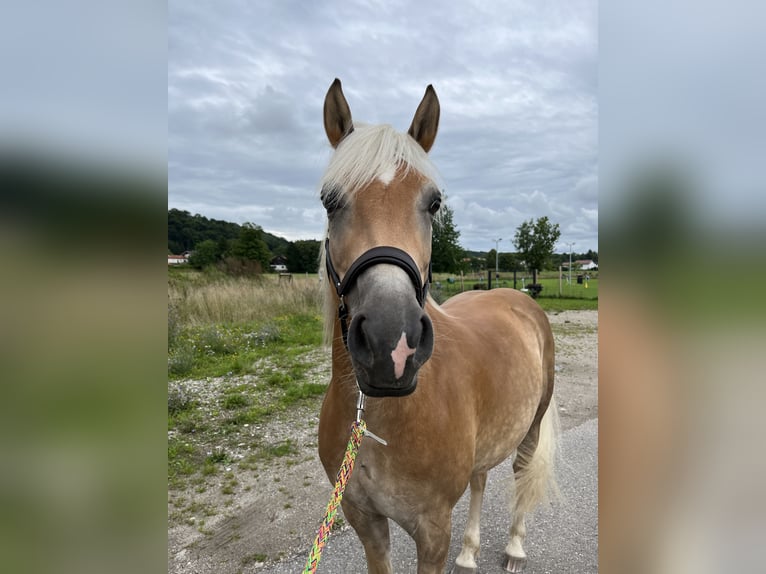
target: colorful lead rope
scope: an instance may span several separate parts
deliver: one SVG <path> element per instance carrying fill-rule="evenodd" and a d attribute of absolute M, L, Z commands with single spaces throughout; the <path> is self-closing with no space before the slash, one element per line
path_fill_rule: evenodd
<path fill-rule="evenodd" d="M 352 432 L 345 452 L 343 461 L 337 475 L 333 492 L 327 506 L 324 518 L 316 537 L 302 574 L 315 574 L 323 550 L 330 533 L 348 481 L 352 473 L 359 447 L 366 431 L 366 423 L 362 420 L 357 420 L 352 425 Z"/>

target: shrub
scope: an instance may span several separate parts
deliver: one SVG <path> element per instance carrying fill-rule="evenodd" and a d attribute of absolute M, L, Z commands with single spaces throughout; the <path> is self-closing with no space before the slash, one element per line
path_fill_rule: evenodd
<path fill-rule="evenodd" d="M 176 345 L 180 333 L 182 328 L 178 310 L 175 305 L 168 305 L 168 350 L 172 350 Z"/>
<path fill-rule="evenodd" d="M 242 394 L 239 393 L 227 395 L 223 398 L 222 405 L 226 410 L 231 410 L 242 407 L 249 406 L 251 402 L 249 398 Z"/>
<path fill-rule="evenodd" d="M 195 362 L 195 357 L 194 348 L 189 345 L 185 345 L 169 356 L 168 361 L 168 373 L 174 375 L 184 375 L 189 373 L 193 369 Z"/>
<path fill-rule="evenodd" d="M 208 327 L 200 333 L 198 341 L 201 349 L 208 354 L 230 354 L 234 352 L 236 347 L 232 342 L 228 340 L 226 333 L 215 327 Z"/>
<path fill-rule="evenodd" d="M 168 413 L 172 415 L 188 410 L 197 404 L 191 393 L 185 387 L 175 384 L 177 385 L 170 385 L 168 389 Z"/>

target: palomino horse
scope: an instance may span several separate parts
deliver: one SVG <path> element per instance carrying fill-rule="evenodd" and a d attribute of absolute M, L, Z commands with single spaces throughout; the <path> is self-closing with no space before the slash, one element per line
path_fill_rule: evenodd
<path fill-rule="evenodd" d="M 338 79 L 327 92 L 324 108 L 325 131 L 335 151 L 322 181 L 321 198 L 329 216 L 324 256 L 328 275 L 326 319 L 331 329 L 332 377 L 321 411 L 318 452 L 329 478 L 333 481 L 341 463 L 362 391 L 367 398 L 365 417 L 368 428 L 388 442 L 387 446 L 368 438 L 362 444 L 342 502 L 343 512 L 364 545 L 369 573 L 392 573 L 388 518 L 397 522 L 416 541 L 418 574 L 444 572 L 450 544 L 452 508 L 470 484 L 470 511 L 455 572 L 476 572 L 482 499 L 488 471 L 517 451 L 514 469 L 516 482 L 515 509 L 505 561 L 507 571 L 520 571 L 527 557 L 521 545 L 526 535 L 524 515 L 543 499 L 553 475 L 555 407 L 551 406 L 554 374 L 554 340 L 545 312 L 526 294 L 511 289 L 465 292 L 439 306 L 427 293 L 430 271 L 432 223 L 442 200 L 427 153 L 434 142 L 441 110 L 434 89 L 429 85 L 406 135 L 388 126 L 354 125 Z"/>

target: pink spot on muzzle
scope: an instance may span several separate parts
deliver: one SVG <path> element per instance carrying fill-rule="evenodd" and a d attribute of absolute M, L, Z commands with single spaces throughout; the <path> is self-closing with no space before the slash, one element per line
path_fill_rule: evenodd
<path fill-rule="evenodd" d="M 405 332 L 402 332 L 402 334 L 395 349 L 391 352 L 391 356 L 394 363 L 395 376 L 397 380 L 403 376 L 407 358 L 415 353 L 416 349 L 409 347 L 407 341 Z"/>

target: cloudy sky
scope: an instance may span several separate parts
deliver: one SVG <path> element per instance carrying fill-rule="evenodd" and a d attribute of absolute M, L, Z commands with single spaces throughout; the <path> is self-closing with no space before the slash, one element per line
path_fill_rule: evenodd
<path fill-rule="evenodd" d="M 519 2 L 481 1 L 454 3 L 394 0 L 325 2 L 230 0 L 186 2 L 171 0 L 168 7 L 168 206 L 234 222 L 250 221 L 290 240 L 322 237 L 324 218 L 317 186 L 331 153 L 322 124 L 323 97 L 335 77 L 340 78 L 355 121 L 389 124 L 406 131 L 427 84 L 433 84 L 441 103 L 440 130 L 430 156 L 440 171 L 464 248 L 488 251 L 501 236 L 500 251 L 511 251 L 513 232 L 523 220 L 545 216 L 560 224 L 562 233 L 557 251 L 568 251 L 566 243 L 575 242 L 574 251 L 598 250 L 598 107 L 597 96 L 598 62 L 597 5 L 595 1 Z"/>

